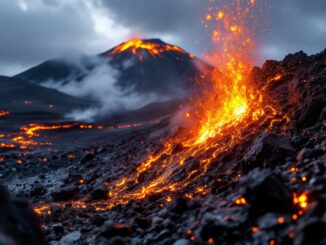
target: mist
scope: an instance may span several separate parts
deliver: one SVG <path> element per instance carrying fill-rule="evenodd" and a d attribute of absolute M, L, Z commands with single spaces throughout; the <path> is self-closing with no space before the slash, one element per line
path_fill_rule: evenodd
<path fill-rule="evenodd" d="M 42 83 L 42 86 L 55 89 L 59 91 L 78 98 L 86 98 L 92 101 L 95 101 L 97 105 L 83 110 L 75 110 L 67 114 L 66 117 L 81 121 L 87 121 L 89 122 L 101 117 L 110 116 L 114 114 L 126 112 L 139 109 L 154 102 L 163 102 L 173 99 L 174 95 L 170 96 L 166 94 L 162 95 L 157 92 L 153 91 L 140 92 L 136 90 L 134 86 L 122 87 L 118 84 L 118 80 L 123 71 L 120 71 L 110 65 L 107 59 L 96 58 L 96 60 L 93 60 L 95 69 L 90 70 L 80 63 L 76 64 L 81 70 L 82 68 L 84 74 L 88 74 L 81 80 L 64 81 L 54 81 L 50 80 Z M 132 58 L 123 63 L 123 68 L 125 69 L 133 64 Z"/>

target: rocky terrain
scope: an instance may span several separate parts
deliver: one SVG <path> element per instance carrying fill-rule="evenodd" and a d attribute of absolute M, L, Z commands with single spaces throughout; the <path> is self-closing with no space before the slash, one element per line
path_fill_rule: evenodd
<path fill-rule="evenodd" d="M 1 189 L 0 205 L 5 215 L 0 218 L 0 244 L 173 244 L 177 245 L 198 244 L 326 244 L 326 169 L 325 148 L 326 54 L 326 50 L 314 56 L 308 56 L 302 52 L 287 56 L 283 61 L 267 61 L 262 68 L 253 68 L 251 79 L 259 89 L 264 87 L 271 98 L 275 100 L 283 114 L 289 118 L 288 122 L 281 121 L 268 130 L 262 125 L 252 134 L 248 134 L 228 152 L 223 152 L 214 158 L 205 175 L 196 178 L 183 188 L 155 193 L 148 193 L 143 199 L 131 198 L 126 202 L 122 194 L 123 203 L 118 202 L 109 188 L 112 182 L 122 180 L 118 184 L 124 184 L 123 177 L 134 172 L 141 162 L 145 160 L 149 153 L 159 151 L 165 140 L 172 135 L 170 118 L 163 119 L 159 122 L 129 129 L 121 129 L 87 145 L 70 149 L 61 149 L 55 152 L 39 151 L 31 155 L 25 153 L 16 157 L 19 152 L 5 151 L 0 153 L 3 159 L 1 166 L 1 184 L 6 187 L 14 198 L 9 198 L 7 192 Z M 208 151 L 188 158 L 184 164 L 173 172 L 169 181 L 176 182 L 198 169 L 202 169 L 197 160 L 212 153 Z M 137 177 L 137 184 L 128 186 L 127 192 L 147 185 L 162 170 L 156 170 Z M 36 224 L 36 217 L 25 202 L 17 201 L 17 197 L 29 200 L 39 218 L 42 229 L 42 234 Z M 186 150 L 180 144 L 174 146 L 173 155 Z M 174 156 L 164 156 L 156 162 L 164 165 L 165 158 Z M 17 164 L 17 159 L 23 160 L 24 164 Z M 211 139 L 219 142 L 227 139 Z M 273 82 L 265 86 L 273 78 Z"/>

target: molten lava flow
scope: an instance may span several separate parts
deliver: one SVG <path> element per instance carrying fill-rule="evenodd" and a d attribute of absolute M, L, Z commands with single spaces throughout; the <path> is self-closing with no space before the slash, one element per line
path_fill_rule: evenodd
<path fill-rule="evenodd" d="M 92 130 L 90 129 L 98 130 L 102 130 L 109 129 L 107 130 L 116 129 L 121 129 L 136 128 L 145 125 L 141 123 L 126 124 L 122 125 L 108 126 L 89 124 L 86 124 L 75 122 L 71 123 L 50 125 L 30 124 L 26 127 L 22 127 L 20 133 L 0 134 L 0 138 L 4 138 L 11 143 L 1 143 L 0 148 L 5 149 L 10 149 L 19 148 L 23 150 L 30 149 L 31 147 L 48 146 L 52 145 L 52 143 L 48 141 L 37 140 L 35 139 L 40 137 L 40 132 L 45 131 L 53 131 L 71 129 Z"/>
<path fill-rule="evenodd" d="M 147 159 L 139 164 L 136 169 L 107 185 L 108 191 L 108 201 L 95 202 L 91 204 L 96 210 L 101 211 L 109 209 L 121 204 L 126 204 L 133 200 L 140 200 L 154 194 L 166 194 L 171 199 L 171 193 L 177 192 L 190 199 L 197 195 L 204 195 L 210 192 L 210 185 L 199 184 L 200 180 L 216 167 L 216 162 L 223 162 L 219 157 L 236 150 L 237 146 L 250 136 L 273 129 L 276 124 L 284 123 L 289 121 L 288 117 L 279 112 L 271 98 L 266 97 L 265 91 L 272 79 L 264 85 L 261 89 L 257 89 L 249 78 L 253 60 L 252 53 L 255 46 L 253 39 L 254 30 L 251 26 L 254 21 L 253 9 L 255 8 L 255 1 L 246 1 L 234 0 L 228 1 L 228 5 L 220 7 L 211 7 L 205 19 L 207 29 L 212 25 L 212 40 L 216 47 L 214 54 L 209 56 L 210 60 L 215 62 L 218 68 L 211 73 L 210 86 L 203 89 L 199 95 L 190 101 L 191 110 L 185 114 L 185 120 L 191 121 L 191 127 L 174 135 L 165 142 L 160 151 L 150 154 Z M 134 54 L 140 48 L 147 49 L 153 56 L 161 53 L 159 46 L 144 44 L 140 41 L 133 40 L 118 47 L 113 53 L 121 52 L 130 48 Z M 238 202 L 243 206 L 246 200 L 242 198 Z M 42 206 L 37 210 L 43 210 Z"/>
<path fill-rule="evenodd" d="M 153 42 L 136 39 L 133 39 L 129 41 L 122 44 L 117 47 L 112 51 L 111 50 L 111 54 L 115 54 L 123 52 L 127 50 L 129 50 L 135 55 L 137 55 L 139 50 L 144 50 L 146 51 L 153 56 L 157 56 L 165 52 L 168 52 L 173 51 L 185 54 L 187 53 L 184 50 L 177 46 L 171 46 L 173 45 L 155 43 Z"/>

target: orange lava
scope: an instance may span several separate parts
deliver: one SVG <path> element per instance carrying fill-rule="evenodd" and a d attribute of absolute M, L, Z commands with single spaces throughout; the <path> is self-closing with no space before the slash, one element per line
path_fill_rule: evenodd
<path fill-rule="evenodd" d="M 146 51 L 153 56 L 158 56 L 163 53 L 173 51 L 178 52 L 183 54 L 187 54 L 183 49 L 177 46 L 174 46 L 166 44 L 160 44 L 148 41 L 146 41 L 138 39 L 132 39 L 118 46 L 112 51 L 109 53 L 114 54 L 116 54 L 129 50 L 135 55 L 138 55 L 139 50 L 140 51 Z"/>
<path fill-rule="evenodd" d="M 0 134 L 0 138 L 3 138 L 10 142 L 6 143 L 0 143 L 0 148 L 5 149 L 12 149 L 19 148 L 23 150 L 29 149 L 33 147 L 48 146 L 52 145 L 52 143 L 48 141 L 36 140 L 36 138 L 40 138 L 40 132 L 45 131 L 53 131 L 71 129 L 91 130 L 92 129 L 96 130 L 115 129 L 121 129 L 136 128 L 145 125 L 141 123 L 126 124 L 122 125 L 108 126 L 89 124 L 86 124 L 75 122 L 71 123 L 50 125 L 30 124 L 26 127 L 22 127 L 20 132 L 18 133 L 4 134 Z"/>
<path fill-rule="evenodd" d="M 301 209 L 306 209 L 308 206 L 308 197 L 306 193 L 302 193 L 301 195 L 297 195 L 295 192 L 293 195 L 293 203 L 299 207 Z"/>

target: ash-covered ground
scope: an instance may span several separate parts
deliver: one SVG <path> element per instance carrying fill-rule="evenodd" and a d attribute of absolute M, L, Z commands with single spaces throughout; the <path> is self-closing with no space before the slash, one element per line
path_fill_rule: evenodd
<path fill-rule="evenodd" d="M 0 244 L 173 244 L 177 245 L 198 244 L 326 244 L 326 201 L 325 116 L 326 50 L 318 55 L 308 56 L 301 52 L 287 57 L 281 62 L 267 61 L 262 68 L 253 68 L 252 79 L 257 85 L 257 89 L 271 79 L 277 77 L 268 87 L 267 91 L 278 103 L 282 111 L 290 120 L 286 122 L 280 122 L 267 132 L 263 126 L 253 134 L 249 134 L 228 152 L 221 152 L 212 162 L 205 174 L 181 189 L 147 194 L 145 198 L 112 205 L 109 192 L 110 183 L 120 179 L 123 185 L 123 177 L 134 172 L 137 167 L 152 152 L 159 151 L 165 141 L 171 134 L 171 124 L 168 118 L 155 123 L 124 129 L 109 129 L 105 134 L 88 132 L 85 137 L 93 137 L 79 147 L 74 147 L 73 142 L 81 142 L 84 138 L 70 130 L 61 132 L 57 142 L 70 142 L 52 152 L 38 150 L 29 155 L 22 150 L 8 150 L 1 152 L 1 184 L 9 190 L 11 197 L 2 189 L 0 196 L 0 206 L 3 214 L 0 219 Z M 203 156 L 190 156 L 172 175 L 168 182 L 176 182 L 188 175 L 195 169 L 201 169 L 198 159 Z M 135 186 L 128 186 L 126 192 L 150 182 L 159 170 L 140 175 Z M 40 230 L 36 219 L 31 210 L 21 199 L 29 200 L 40 221 Z M 173 148 L 176 154 L 186 150 L 181 143 Z M 23 161 L 17 165 L 17 159 Z M 164 161 L 165 156 L 157 162 Z"/>

